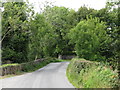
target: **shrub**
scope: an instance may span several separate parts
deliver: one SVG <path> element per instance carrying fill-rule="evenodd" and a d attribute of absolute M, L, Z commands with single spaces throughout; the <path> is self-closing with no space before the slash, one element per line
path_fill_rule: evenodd
<path fill-rule="evenodd" d="M 87 61 L 83 59 L 75 59 L 71 61 L 71 62 L 68 66 L 67 70 L 67 74 L 68 78 L 73 85 L 78 88 L 112 88 L 119 87 L 118 75 L 117 71 L 113 71 L 109 68 L 105 66 L 104 66 L 97 62 L 93 62 Z"/>

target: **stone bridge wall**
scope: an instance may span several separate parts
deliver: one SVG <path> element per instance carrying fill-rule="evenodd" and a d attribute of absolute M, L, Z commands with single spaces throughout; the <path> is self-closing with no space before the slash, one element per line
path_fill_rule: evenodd
<path fill-rule="evenodd" d="M 20 64 L 21 65 L 10 66 L 4 67 L 0 67 L 0 75 L 2 76 L 10 74 L 16 74 L 18 72 L 23 70 L 24 68 L 23 67 L 28 64 L 32 64 L 30 65 L 35 64 L 37 64 L 45 60 L 43 59 L 40 59 L 26 63 Z"/>

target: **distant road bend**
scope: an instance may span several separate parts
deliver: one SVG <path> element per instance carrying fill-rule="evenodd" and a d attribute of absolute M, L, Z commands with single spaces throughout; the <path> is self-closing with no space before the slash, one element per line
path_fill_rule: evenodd
<path fill-rule="evenodd" d="M 68 62 L 59 62 L 57 63 L 51 63 L 44 67 L 34 72 L 21 75 L 9 78 L 1 79 L 2 81 L 2 88 L 73 88 L 75 87 L 71 84 L 69 82 L 67 79 L 66 75 L 66 71 L 67 65 L 70 63 Z"/>

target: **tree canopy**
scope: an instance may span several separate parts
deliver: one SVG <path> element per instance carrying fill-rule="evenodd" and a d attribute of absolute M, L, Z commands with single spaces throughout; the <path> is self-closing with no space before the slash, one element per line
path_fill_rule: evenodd
<path fill-rule="evenodd" d="M 74 55 L 91 60 L 99 60 L 104 61 L 111 62 L 116 65 L 118 62 L 120 54 L 119 49 L 120 51 L 119 43 L 120 45 L 120 28 L 119 26 L 120 22 L 119 17 L 120 12 L 119 7 L 115 7 L 120 3 L 118 2 L 113 2 L 109 1 L 106 3 L 106 7 L 99 10 L 97 10 L 83 6 L 78 9 L 78 11 L 64 7 L 52 6 L 46 6 L 44 10 L 43 11 L 39 13 L 35 13 L 33 9 L 33 6 L 30 5 L 25 2 L 7 2 L 3 3 L 4 10 L 2 13 L 2 40 L 1 38 L 2 46 L 2 59 L 4 63 L 8 60 L 12 61 L 14 63 L 21 63 L 26 62 L 40 58 L 49 57 L 58 57 L 58 55 Z"/>

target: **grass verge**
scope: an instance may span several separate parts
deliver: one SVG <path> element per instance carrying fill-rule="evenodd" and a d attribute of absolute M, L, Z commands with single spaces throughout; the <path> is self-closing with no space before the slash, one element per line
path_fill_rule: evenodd
<path fill-rule="evenodd" d="M 17 63 L 13 63 L 15 64 L 5 64 L 0 66 L 0 67 L 4 67 L 13 66 L 20 65 Z"/>
<path fill-rule="evenodd" d="M 118 74 L 116 70 L 114 71 L 107 67 L 97 63 L 84 60 L 85 59 L 76 59 L 72 60 L 70 64 L 68 66 L 66 73 L 69 81 L 77 88 L 118 88 L 119 86 Z"/>

